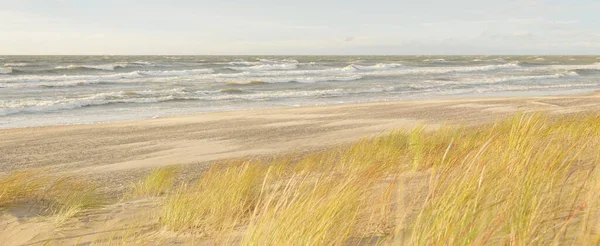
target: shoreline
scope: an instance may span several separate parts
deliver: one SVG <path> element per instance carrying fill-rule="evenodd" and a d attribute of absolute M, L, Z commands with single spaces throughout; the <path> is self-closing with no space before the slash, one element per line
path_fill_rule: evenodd
<path fill-rule="evenodd" d="M 600 112 L 600 92 L 582 95 L 498 98 L 479 98 L 415 100 L 273 109 L 248 110 L 174 116 L 161 118 L 79 125 L 44 126 L 40 127 L 0 129 L 0 160 L 2 173 L 30 168 L 47 168 L 54 172 L 64 172 L 80 175 L 102 176 L 109 179 L 117 179 L 116 183 L 123 183 L 131 179 L 129 175 L 158 167 L 172 165 L 194 166 L 193 168 L 206 168 L 208 163 L 220 160 L 259 156 L 275 156 L 279 154 L 319 150 L 398 129 L 409 130 L 416 125 L 423 124 L 433 127 L 443 124 L 483 124 L 520 112 L 544 111 L 553 114 L 565 114 L 579 112 Z"/>
<path fill-rule="evenodd" d="M 497 100 L 515 99 L 560 97 L 579 96 L 588 96 L 598 94 L 600 94 L 600 90 L 588 90 L 586 89 L 584 93 L 580 90 L 568 92 L 564 91 L 558 92 L 554 94 L 528 95 L 519 95 L 507 96 L 503 95 L 499 96 L 481 95 L 447 96 L 449 97 L 444 96 L 429 98 L 411 98 L 403 100 L 390 100 L 367 102 L 355 102 L 334 104 L 320 105 L 268 107 L 264 108 L 258 108 L 238 109 L 219 111 L 212 111 L 196 113 L 188 113 L 172 115 L 160 116 L 156 118 L 143 118 L 129 119 L 110 121 L 103 121 L 80 123 L 48 125 L 31 126 L 9 127 L 6 128 L 0 127 L 0 133 L 7 130 L 24 129 L 28 129 L 62 127 L 85 126 L 92 125 L 101 125 L 127 123 L 141 122 L 159 119 L 191 117 L 200 117 L 201 115 L 255 111 L 281 110 L 292 109 L 304 109 L 343 106 L 373 105 L 385 103 L 418 102 L 451 101 L 454 100 Z"/>

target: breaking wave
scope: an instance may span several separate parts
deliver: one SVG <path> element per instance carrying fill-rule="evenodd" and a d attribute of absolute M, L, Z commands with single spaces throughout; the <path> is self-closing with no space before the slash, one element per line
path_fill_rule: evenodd
<path fill-rule="evenodd" d="M 104 65 L 77 65 L 59 66 L 55 67 L 55 69 L 60 70 L 67 70 L 82 69 L 101 70 L 108 71 L 112 71 L 118 68 L 123 68 L 127 66 L 121 65 L 110 64 L 106 64 Z"/>
<path fill-rule="evenodd" d="M 3 75 L 10 74 L 13 72 L 13 69 L 10 67 L 6 67 L 8 68 L 0 68 L 0 74 L 5 74 Z"/>
<path fill-rule="evenodd" d="M 485 78 L 478 78 L 466 80 L 458 82 L 458 84 L 471 84 L 469 85 L 478 84 L 494 84 L 507 82 L 524 81 L 534 81 L 551 79 L 555 79 L 567 77 L 577 77 L 580 75 L 575 72 L 566 72 L 562 73 L 559 73 L 547 75 L 541 75 L 519 76 L 493 77 Z"/>
<path fill-rule="evenodd" d="M 214 73 L 214 69 L 193 69 L 191 70 L 181 70 L 161 71 L 139 71 L 137 72 L 143 75 L 156 76 L 186 76 L 202 74 L 207 74 Z"/>
<path fill-rule="evenodd" d="M 143 61 L 137 61 L 133 62 L 118 62 L 113 64 L 109 64 L 87 65 L 78 65 L 56 66 L 55 69 L 58 70 L 77 70 L 75 69 L 84 70 L 94 70 L 113 71 L 120 68 L 135 67 L 139 67 L 153 65 L 149 62 Z"/>
<path fill-rule="evenodd" d="M 124 91 L 100 93 L 92 95 L 75 98 L 63 98 L 52 100 L 4 101 L 0 101 L 0 116 L 3 116 L 20 113 L 33 113 L 48 112 L 94 106 L 123 103 L 155 103 L 180 100 L 203 100 L 208 101 L 231 100 L 248 100 L 253 101 L 257 100 L 291 98 L 308 97 L 338 96 L 347 94 L 368 93 L 378 92 L 381 90 L 368 90 L 348 91 L 341 89 L 331 89 L 306 91 L 302 90 L 267 91 L 250 93 L 245 91 L 234 89 L 228 90 L 206 91 L 188 91 L 183 88 L 174 88 L 176 89 L 157 91 L 153 90 L 137 91 Z"/>
<path fill-rule="evenodd" d="M 232 84 L 238 84 L 243 85 L 252 84 L 256 85 L 257 84 L 285 83 L 294 83 L 292 82 L 301 83 L 312 83 L 323 82 L 346 81 L 350 81 L 359 80 L 363 78 L 362 76 L 358 75 L 352 75 L 350 76 L 335 76 L 313 77 L 270 77 L 252 78 L 245 80 L 240 80 L 236 82 L 229 82 L 225 81 L 225 83 Z"/>
<path fill-rule="evenodd" d="M 5 62 L 4 67 L 23 67 L 28 66 L 28 63 L 6 63 Z"/>
<path fill-rule="evenodd" d="M 290 70 L 297 69 L 297 64 L 293 63 L 285 63 L 281 64 L 267 64 L 257 65 L 246 67 L 226 67 L 237 71 L 260 71 L 281 70 Z"/>
<path fill-rule="evenodd" d="M 382 70 L 398 68 L 404 66 L 401 64 L 394 64 L 378 63 L 380 64 L 372 65 L 373 66 L 358 65 L 352 64 L 346 67 L 347 69 L 364 70 Z"/>

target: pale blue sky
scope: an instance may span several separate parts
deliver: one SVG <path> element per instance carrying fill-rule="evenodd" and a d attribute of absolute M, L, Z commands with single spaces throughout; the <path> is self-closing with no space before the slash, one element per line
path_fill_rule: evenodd
<path fill-rule="evenodd" d="M 414 1 L 394 0 L 329 1 L 301 0 L 288 1 L 282 0 L 235 1 L 227 0 L 216 1 L 152 0 L 137 1 L 115 0 L 0 0 L 0 54 L 96 54 L 100 55 L 123 54 L 137 55 L 146 54 L 203 55 L 270 54 L 340 54 L 590 54 L 600 54 L 600 0 L 418 0 Z"/>

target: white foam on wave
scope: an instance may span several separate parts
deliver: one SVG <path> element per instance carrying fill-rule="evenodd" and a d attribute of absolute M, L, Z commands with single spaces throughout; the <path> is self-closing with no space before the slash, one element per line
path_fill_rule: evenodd
<path fill-rule="evenodd" d="M 176 88 L 168 90 L 117 91 L 115 92 L 106 92 L 88 95 L 83 95 L 79 97 L 73 98 L 60 97 L 52 99 L 42 99 L 8 100 L 4 101 L 0 100 L 0 116 L 22 113 L 39 113 L 73 109 L 91 106 L 96 106 L 121 103 L 157 103 L 178 100 L 200 100 L 207 101 L 230 100 L 238 100 L 261 101 L 275 99 L 302 98 L 303 97 L 326 97 L 365 93 L 378 93 L 395 89 L 391 87 L 389 88 L 340 89 L 304 90 L 251 91 L 245 91 L 242 93 L 228 93 L 221 90 L 211 90 L 189 91 L 184 88 Z"/>
<path fill-rule="evenodd" d="M 310 90 L 291 90 L 271 91 L 253 92 L 241 94 L 237 93 L 232 94 L 224 93 L 218 93 L 202 91 L 194 93 L 197 95 L 186 98 L 192 100 L 208 100 L 212 101 L 227 100 L 238 100 L 259 101 L 281 99 L 315 97 L 329 97 L 344 96 L 368 93 L 378 93 L 396 90 L 392 87 L 385 88 L 371 88 L 349 89 L 342 89 L 338 88 L 334 89 Z M 200 98 L 196 97 L 200 94 L 201 94 Z"/>
<path fill-rule="evenodd" d="M 453 71 L 463 72 L 478 71 L 488 71 L 502 69 L 520 68 L 521 67 L 519 62 L 510 62 L 512 63 L 508 63 L 499 65 L 487 65 L 481 66 L 461 67 L 450 69 Z"/>
<path fill-rule="evenodd" d="M 514 76 L 505 76 L 501 77 L 487 76 L 483 77 L 467 78 L 456 81 L 450 81 L 428 80 L 421 84 L 417 85 L 412 85 L 412 87 L 420 90 L 434 88 L 442 88 L 446 86 L 470 86 L 473 88 L 478 88 L 484 85 L 490 85 L 513 86 L 512 83 L 505 84 L 508 82 L 531 81 L 539 81 L 551 79 L 555 79 L 571 77 L 578 77 L 579 75 L 575 72 L 563 72 L 565 73 L 560 73 L 545 75 Z M 543 87 L 547 85 L 541 85 Z"/>
<path fill-rule="evenodd" d="M 103 65 L 76 65 L 60 66 L 56 66 L 55 69 L 90 69 L 99 70 L 112 71 L 116 69 L 116 68 L 125 67 L 125 65 L 113 64 L 105 64 Z"/>
<path fill-rule="evenodd" d="M 120 68 L 135 67 L 139 67 L 152 65 L 152 63 L 144 61 L 136 61 L 132 62 L 119 62 L 108 64 L 83 65 L 76 65 L 60 66 L 56 66 L 55 69 L 92 69 L 96 70 L 113 71 L 116 69 Z"/>
<path fill-rule="evenodd" d="M 470 82 L 480 84 L 493 84 L 506 82 L 517 81 L 526 81 L 530 80 L 535 81 L 540 80 L 555 79 L 567 77 L 577 77 L 580 75 L 575 72 L 566 72 L 562 73 L 559 73 L 547 75 L 541 75 L 519 76 L 496 77 L 472 79 L 465 81 L 459 82 L 462 84 Z"/>
<path fill-rule="evenodd" d="M 404 66 L 401 64 L 391 63 L 381 63 L 374 65 L 370 66 L 364 65 L 358 65 L 352 64 L 347 67 L 348 68 L 354 68 L 358 70 L 382 70 L 398 68 Z"/>
<path fill-rule="evenodd" d="M 368 76 L 397 76 L 413 74 L 434 74 L 457 73 L 484 72 L 490 71 L 512 69 L 520 69 L 521 67 L 518 62 L 514 62 L 516 63 L 512 63 L 497 65 L 471 66 L 462 66 L 440 67 L 404 67 L 400 69 L 392 69 L 376 71 L 366 71 L 363 73 L 359 73 Z"/>
<path fill-rule="evenodd" d="M 600 70 L 600 62 L 598 62 L 596 63 L 584 65 L 555 65 L 547 66 L 547 68 L 557 70 L 579 70 L 577 69 L 586 70 Z M 543 69 L 546 67 L 542 67 L 538 69 Z"/>
<path fill-rule="evenodd" d="M 115 81 L 123 79 L 136 78 L 143 77 L 137 70 L 133 72 L 102 75 L 36 75 L 14 76 L 9 77 L 5 78 L 0 78 L 0 83 L 4 83 L 8 84 L 13 83 L 34 83 L 55 82 L 78 81 L 88 80 L 91 81 Z"/>
<path fill-rule="evenodd" d="M 594 85 L 592 84 L 585 84 L 578 83 L 574 84 L 564 84 L 542 85 L 514 85 L 498 87 L 486 88 L 482 89 L 487 92 L 492 92 L 513 91 L 524 91 L 541 90 L 564 89 L 574 89 L 585 88 Z"/>
<path fill-rule="evenodd" d="M 437 63 L 444 63 L 448 62 L 446 60 L 441 58 L 436 58 L 438 59 L 427 59 L 423 60 L 424 62 Z"/>
<path fill-rule="evenodd" d="M 28 63 L 6 63 L 2 66 L 7 67 L 23 67 L 28 66 Z"/>
<path fill-rule="evenodd" d="M 281 70 L 292 70 L 297 68 L 297 64 L 293 63 L 284 63 L 280 64 L 265 64 L 246 67 L 227 67 L 227 68 L 239 71 L 260 71 Z"/>
<path fill-rule="evenodd" d="M 186 92 L 182 88 L 170 89 L 172 90 L 156 91 L 149 90 L 145 91 L 125 91 L 101 93 L 75 98 L 59 98 L 52 100 L 18 100 L 0 101 L 0 116 L 2 116 L 24 112 L 35 113 L 79 108 L 83 107 L 119 103 L 155 103 L 165 101 L 174 100 L 178 96 L 184 97 Z"/>
<path fill-rule="evenodd" d="M 0 87 L 9 87 L 13 88 L 24 87 L 35 87 L 39 86 L 44 87 L 55 87 L 72 86 L 94 84 L 98 84 L 104 82 L 121 83 L 129 83 L 131 79 L 146 78 L 150 79 L 154 77 L 160 78 L 171 77 L 180 77 L 200 75 L 213 73 L 215 71 L 211 69 L 194 69 L 190 70 L 182 70 L 162 71 L 158 70 L 152 71 L 135 71 L 127 73 L 106 74 L 98 75 L 35 75 L 15 76 L 4 78 L 0 78 Z"/>
<path fill-rule="evenodd" d="M 333 95 L 343 93 L 341 89 L 323 90 L 301 91 L 289 90 L 291 91 L 272 91 L 244 94 L 230 94 L 219 91 L 199 91 L 191 92 L 187 91 L 183 88 L 174 88 L 176 89 L 157 91 L 153 90 L 137 91 L 129 91 L 107 92 L 83 96 L 76 98 L 56 98 L 52 100 L 12 100 L 4 101 L 0 100 L 0 116 L 3 116 L 20 113 L 35 113 L 74 109 L 90 106 L 95 106 L 120 103 L 156 103 L 177 100 L 206 100 L 210 101 L 219 100 L 232 100 L 236 99 L 245 100 L 261 100 L 273 98 L 283 98 Z"/>
<path fill-rule="evenodd" d="M 191 70 L 183 70 L 157 71 L 138 71 L 140 74 L 154 76 L 186 76 L 202 74 L 207 74 L 214 73 L 214 69 L 193 69 Z"/>
<path fill-rule="evenodd" d="M 251 66 L 264 64 L 261 62 L 253 62 L 242 60 L 236 60 L 226 63 L 229 65 L 236 65 Z"/>
<path fill-rule="evenodd" d="M 144 65 L 148 66 L 153 64 L 151 62 L 143 61 L 135 61 L 130 63 L 132 63 L 133 64 L 140 65 Z"/>
<path fill-rule="evenodd" d="M 13 69 L 11 67 L 7 67 L 5 68 L 0 68 L 0 74 L 9 74 L 13 72 Z"/>
<path fill-rule="evenodd" d="M 518 69 L 522 67 L 517 63 L 511 63 L 507 64 L 478 66 L 446 67 L 408 67 L 397 64 L 380 64 L 369 66 L 357 67 L 357 65 L 351 65 L 344 67 L 336 68 L 305 70 L 288 70 L 266 71 L 246 71 L 239 73 L 201 74 L 190 77 L 190 79 L 207 82 L 225 82 L 254 81 L 258 80 L 267 82 L 271 81 L 280 82 L 296 82 L 305 78 L 310 78 L 305 81 L 329 81 L 335 78 L 335 81 L 352 80 L 356 80 L 361 79 L 366 76 L 378 77 L 379 76 L 398 76 L 412 74 L 440 74 L 456 72 L 461 73 L 498 70 L 503 69 Z"/>
<path fill-rule="evenodd" d="M 325 82 L 346 81 L 350 81 L 359 80 L 363 77 L 359 75 L 352 75 L 348 76 L 332 76 L 312 77 L 308 76 L 290 77 L 255 77 L 235 82 L 241 84 L 250 84 L 258 82 L 269 83 L 290 83 L 294 82 L 299 83 L 310 83 Z M 229 82 L 226 80 L 222 80 L 219 82 Z"/>
<path fill-rule="evenodd" d="M 0 87 L 5 88 L 22 88 L 43 87 L 47 88 L 60 87 L 70 87 L 86 85 L 94 84 L 98 84 L 102 83 L 101 81 L 97 80 L 74 80 L 72 81 L 52 82 L 30 83 L 0 83 Z"/>
<path fill-rule="evenodd" d="M 214 77 L 219 78 L 235 78 L 262 77 L 260 78 L 269 77 L 284 77 L 297 76 L 312 77 L 338 75 L 359 75 L 363 72 L 397 69 L 404 66 L 401 64 L 388 64 L 380 63 L 372 66 L 351 64 L 345 67 L 337 68 L 320 69 L 298 70 L 278 70 L 274 71 L 269 69 L 265 70 L 261 70 L 265 65 L 261 65 L 261 69 L 255 69 L 258 67 L 248 67 L 245 69 L 239 69 L 245 72 L 230 74 L 215 74 Z M 295 64 L 288 68 L 293 68 Z"/>
<path fill-rule="evenodd" d="M 259 61 L 263 63 L 273 64 L 274 63 L 290 63 L 297 64 L 298 62 L 297 60 L 291 59 L 282 59 L 282 60 L 266 59 L 260 58 L 256 60 Z"/>

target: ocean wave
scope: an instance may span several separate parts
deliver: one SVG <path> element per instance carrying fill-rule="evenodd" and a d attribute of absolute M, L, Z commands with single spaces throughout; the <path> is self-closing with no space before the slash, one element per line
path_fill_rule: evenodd
<path fill-rule="evenodd" d="M 105 82 L 98 80 L 75 80 L 71 81 L 50 82 L 30 83 L 0 83 L 0 87 L 5 88 L 26 88 L 41 87 L 45 88 L 66 87 L 71 87 L 89 85 L 100 84 L 105 83 Z"/>
<path fill-rule="evenodd" d="M 142 91 L 123 91 L 102 93 L 76 98 L 59 98 L 52 100 L 18 100 L 0 101 L 0 116 L 3 116 L 20 113 L 33 113 L 48 112 L 94 106 L 123 103 L 155 103 L 178 100 L 207 100 L 211 101 L 218 100 L 233 100 L 237 99 L 244 100 L 260 100 L 272 98 L 284 98 L 323 95 L 330 95 L 332 91 L 339 91 L 337 90 L 305 91 L 281 91 L 256 93 L 245 95 L 242 93 L 230 93 L 218 91 L 201 91 L 189 92 L 182 88 L 175 88 L 175 89 L 159 91 L 150 90 Z"/>
<path fill-rule="evenodd" d="M 600 62 L 598 62 L 596 63 L 584 65 L 556 65 L 546 66 L 550 69 L 557 70 L 569 70 L 573 71 L 578 70 L 600 70 Z M 543 67 L 539 68 L 541 69 L 545 68 Z"/>
<path fill-rule="evenodd" d="M 380 64 L 372 65 L 373 66 L 358 65 L 352 64 L 347 67 L 348 68 L 353 68 L 359 70 L 382 70 L 398 68 L 403 66 L 402 64 L 390 63 L 392 64 L 386 63 L 378 63 Z"/>
<path fill-rule="evenodd" d="M 0 74 L 5 74 L 3 75 L 10 74 L 13 72 L 13 69 L 10 67 L 6 67 L 8 68 L 0 68 Z"/>
<path fill-rule="evenodd" d="M 151 62 L 143 61 L 133 61 L 135 62 L 131 62 L 131 64 L 140 65 L 148 66 L 153 65 Z"/>
<path fill-rule="evenodd" d="M 431 86 L 445 86 L 454 85 L 474 87 L 482 85 L 500 84 L 508 82 L 527 81 L 537 81 L 551 79 L 556 79 L 568 77 L 577 77 L 580 75 L 575 72 L 563 72 L 565 73 L 560 73 L 545 75 L 514 76 L 496 77 L 491 76 L 487 77 L 472 78 L 455 81 L 443 81 L 435 80 L 429 81 Z"/>
<path fill-rule="evenodd" d="M 548 75 L 541 75 L 519 76 L 512 76 L 506 77 L 492 78 L 484 79 L 480 80 L 480 82 L 486 84 L 490 84 L 506 82 L 522 81 L 531 80 L 535 81 L 538 80 L 555 79 L 567 77 L 576 77 L 580 75 L 575 72 L 566 72 L 564 73 L 559 73 Z"/>
<path fill-rule="evenodd" d="M 66 70 L 83 69 L 100 70 L 109 71 L 113 71 L 118 68 L 125 68 L 126 66 L 127 65 L 115 64 L 106 64 L 102 65 L 76 65 L 60 66 L 56 66 L 55 69 L 60 70 Z"/>
<path fill-rule="evenodd" d="M 298 62 L 297 60 L 291 59 L 280 59 L 282 60 L 266 59 L 260 58 L 256 60 L 259 61 L 263 63 L 290 63 L 297 64 Z"/>
<path fill-rule="evenodd" d="M 87 65 L 74 65 L 74 64 L 66 66 L 56 66 L 55 69 L 62 70 L 87 69 L 94 70 L 113 71 L 117 69 L 131 67 L 139 67 L 152 65 L 152 63 L 144 61 L 135 61 L 133 62 L 118 62 L 109 64 Z"/>
<path fill-rule="evenodd" d="M 283 63 L 281 64 L 268 64 L 258 65 L 246 67 L 227 67 L 227 68 L 239 71 L 260 71 L 281 70 L 290 70 L 297 69 L 297 64 L 293 63 Z"/>
<path fill-rule="evenodd" d="M 252 66 L 264 64 L 261 62 L 253 62 L 241 60 L 236 60 L 226 63 L 229 65 L 237 65 Z"/>
<path fill-rule="evenodd" d="M 493 85 L 485 87 L 452 88 L 448 88 L 444 90 L 432 89 L 420 91 L 428 94 L 447 95 L 470 94 L 475 93 L 480 94 L 487 93 L 510 92 L 532 92 L 560 90 L 562 91 L 567 90 L 577 90 L 589 88 L 591 86 L 598 86 L 595 84 L 563 84 L 541 85 Z"/>
<path fill-rule="evenodd" d="M 154 103 L 173 100 L 178 96 L 185 96 L 185 91 L 181 88 L 176 88 L 176 89 L 161 91 L 154 91 L 150 90 L 146 91 L 125 91 L 102 93 L 91 95 L 86 97 L 74 98 L 61 98 L 53 100 L 36 100 L 22 101 L 18 100 L 10 101 L 0 101 L 0 116 L 2 116 L 24 112 L 35 113 L 71 109 L 92 106 L 120 103 Z"/>
<path fill-rule="evenodd" d="M 159 71 L 139 71 L 137 72 L 143 75 L 156 76 L 185 76 L 203 74 L 207 74 L 214 73 L 214 69 L 193 69 L 191 70 L 179 70 L 163 71 L 157 70 Z"/>
<path fill-rule="evenodd" d="M 116 92 L 107 92 L 84 96 L 77 98 L 67 98 L 63 97 L 50 100 L 12 100 L 4 101 L 0 100 L 0 116 L 4 116 L 21 113 L 36 113 L 75 109 L 86 107 L 125 103 L 123 104 L 157 103 L 170 101 L 191 100 L 213 101 L 232 100 L 257 101 L 280 99 L 311 97 L 332 97 L 353 94 L 374 93 L 378 93 L 395 89 L 391 87 L 389 88 L 372 88 L 352 90 L 343 89 L 299 90 L 259 91 L 249 91 L 237 89 L 227 89 L 207 91 L 189 91 L 184 88 L 176 88 L 169 90 L 120 91 Z"/>
<path fill-rule="evenodd" d="M 511 63 L 496 65 L 472 66 L 462 66 L 440 67 L 402 67 L 399 69 L 393 69 L 374 71 L 365 71 L 359 74 L 366 76 L 395 76 L 415 74 L 435 74 L 458 73 L 483 72 L 499 70 L 510 69 L 518 69 L 522 68 L 517 61 L 513 63 Z"/>
<path fill-rule="evenodd" d="M 4 83 L 8 84 L 23 83 L 28 83 L 31 85 L 23 85 L 26 87 L 31 87 L 41 83 L 49 83 L 60 82 L 66 85 L 75 85 L 94 84 L 100 82 L 118 82 L 120 81 L 126 83 L 130 81 L 121 81 L 122 80 L 142 78 L 151 78 L 155 77 L 159 78 L 185 76 L 194 76 L 213 73 L 215 71 L 211 69 L 193 69 L 189 70 L 181 70 L 163 71 L 159 70 L 139 71 L 134 71 L 126 73 L 120 73 L 96 75 L 33 75 L 15 76 L 4 78 L 0 78 L 0 84 Z M 68 83 L 74 81 L 88 81 L 84 83 L 75 82 Z M 9 87 L 18 87 L 17 85 Z M 47 85 L 45 86 L 49 87 L 52 85 Z M 0 68 L 1 71 L 4 68 Z"/>
<path fill-rule="evenodd" d="M 2 66 L 7 67 L 23 67 L 28 66 L 28 63 L 6 63 Z"/>
<path fill-rule="evenodd" d="M 98 84 L 103 83 L 100 81 L 64 81 L 66 82 L 50 83 L 40 83 L 35 86 L 42 87 L 50 88 L 59 87 L 70 87 L 86 85 Z"/>
<path fill-rule="evenodd" d="M 543 85 L 513 85 L 497 87 L 487 88 L 483 88 L 484 91 L 489 92 L 514 91 L 523 91 L 540 90 L 563 89 L 572 89 L 585 88 L 590 86 L 594 86 L 596 84 L 583 84 L 579 83 L 577 84 L 565 84 Z"/>
<path fill-rule="evenodd" d="M 478 66 L 466 67 L 462 67 L 451 69 L 453 71 L 465 72 L 476 71 L 489 71 L 501 69 L 520 68 L 521 68 L 520 63 L 518 62 L 512 62 L 510 63 L 503 64 L 497 65 L 490 65 Z"/>
<path fill-rule="evenodd" d="M 447 60 L 440 58 L 436 59 L 427 59 L 423 60 L 423 62 L 436 63 L 447 63 Z"/>
<path fill-rule="evenodd" d="M 232 84 L 245 85 L 251 84 L 255 85 L 260 84 L 285 83 L 294 83 L 292 82 L 301 83 L 312 83 L 323 82 L 346 81 L 350 81 L 359 80 L 363 78 L 362 76 L 358 75 L 353 75 L 349 76 L 334 76 L 312 77 L 271 77 L 253 78 L 245 80 L 241 80 L 234 82 L 226 81 L 222 81 L 228 84 Z"/>
<path fill-rule="evenodd" d="M 292 70 L 258 70 L 252 71 L 252 69 L 248 69 L 241 73 L 237 73 L 215 74 L 210 76 L 214 78 L 253 78 L 276 77 L 289 77 L 293 76 L 310 77 L 328 76 L 337 75 L 358 75 L 367 74 L 370 72 L 374 72 L 388 70 L 393 70 L 399 68 L 405 68 L 400 64 L 378 64 L 371 66 L 367 66 L 351 64 L 345 67 L 322 69 Z"/>
<path fill-rule="evenodd" d="M 237 89 L 236 89 L 222 89 L 218 92 L 229 94 L 239 94 L 250 93 L 246 91 L 245 90 Z"/>
<path fill-rule="evenodd" d="M 361 66 L 352 64 L 345 67 L 322 69 L 292 70 L 260 71 L 244 71 L 240 73 L 229 73 L 203 74 L 192 77 L 199 80 L 222 82 L 229 82 L 232 80 L 238 80 L 247 81 L 258 80 L 285 81 L 291 78 L 305 78 L 303 77 L 316 78 L 323 77 L 326 79 L 334 76 L 351 80 L 355 80 L 360 79 L 366 76 L 378 77 L 383 76 L 397 76 L 411 74 L 429 74 L 460 73 L 484 71 L 489 71 L 505 69 L 518 69 L 522 67 L 517 62 L 505 64 L 478 66 L 446 67 L 410 67 L 399 64 L 379 64 L 371 66 Z"/>
<path fill-rule="evenodd" d="M 91 81 L 115 81 L 123 79 L 139 78 L 143 76 L 137 71 L 133 71 L 135 72 L 100 75 L 53 75 L 49 76 L 41 75 L 35 75 L 13 76 L 5 78 L 0 78 L 0 83 L 5 83 L 9 84 L 16 83 L 44 83 L 55 82 L 78 81 L 82 81 L 86 80 Z"/>

